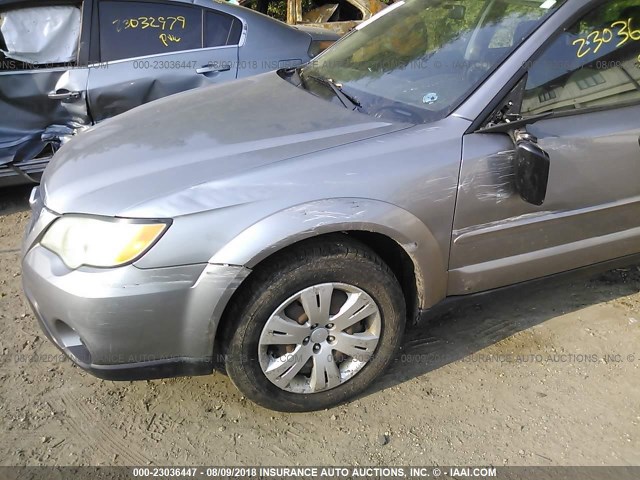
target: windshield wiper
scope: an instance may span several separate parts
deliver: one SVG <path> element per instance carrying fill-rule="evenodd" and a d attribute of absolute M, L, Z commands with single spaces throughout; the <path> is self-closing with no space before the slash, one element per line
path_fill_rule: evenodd
<path fill-rule="evenodd" d="M 342 85 L 335 82 L 331 79 L 312 75 L 310 75 L 302 71 L 300 74 L 301 79 L 308 78 L 314 80 L 319 83 L 326 86 L 331 89 L 345 107 L 349 109 L 354 110 L 362 108 L 361 103 L 355 98 L 343 91 Z"/>

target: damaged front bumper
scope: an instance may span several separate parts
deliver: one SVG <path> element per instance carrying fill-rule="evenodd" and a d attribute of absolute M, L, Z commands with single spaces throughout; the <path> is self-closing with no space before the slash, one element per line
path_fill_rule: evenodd
<path fill-rule="evenodd" d="M 215 362 L 214 353 L 214 337 L 223 310 L 232 294 L 249 272 L 244 267 L 215 265 L 194 265 L 143 270 L 131 265 L 115 269 L 93 269 L 85 268 L 69 271 L 55 254 L 40 246 L 36 246 L 29 251 L 23 261 L 23 288 L 33 311 L 47 337 L 76 364 L 99 378 L 114 380 L 137 380 L 212 373 Z"/>
<path fill-rule="evenodd" d="M 24 291 L 35 315 L 47 337 L 77 365 L 98 377 L 113 380 L 136 380 L 211 373 L 217 360 L 214 356 L 214 338 L 220 319 L 231 296 L 250 271 L 245 267 L 229 265 L 201 264 L 144 269 L 131 265 L 115 268 L 89 268 L 69 269 L 56 254 L 41 246 L 38 240 L 57 216 L 45 208 L 37 212 L 39 199 L 35 197 L 33 218 L 27 233 L 22 260 L 22 277 Z"/>

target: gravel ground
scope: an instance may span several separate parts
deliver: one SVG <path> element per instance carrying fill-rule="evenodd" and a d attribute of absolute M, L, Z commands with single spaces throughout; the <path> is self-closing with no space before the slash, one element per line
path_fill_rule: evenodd
<path fill-rule="evenodd" d="M 307 414 L 279 414 L 259 408 L 244 399 L 224 375 L 141 382 L 112 382 L 95 379 L 61 358 L 58 351 L 40 331 L 21 292 L 19 246 L 28 218 L 28 187 L 0 190 L 0 410 L 0 465 L 468 465 L 640 465 L 640 267 L 635 266 L 574 280 L 553 280 L 532 289 L 506 292 L 481 297 L 408 332 L 403 350 L 384 378 L 356 401 L 331 410 Z"/>

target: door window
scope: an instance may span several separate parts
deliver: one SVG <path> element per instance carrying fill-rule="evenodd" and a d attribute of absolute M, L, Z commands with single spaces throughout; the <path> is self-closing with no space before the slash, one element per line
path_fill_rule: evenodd
<path fill-rule="evenodd" d="M 239 43 L 242 30 L 242 24 L 240 20 L 232 16 L 211 11 L 206 13 L 205 26 L 205 47 L 216 47 L 230 45 L 236 45 Z"/>
<path fill-rule="evenodd" d="M 162 3 L 104 1 L 99 4 L 101 61 L 105 62 L 109 61 L 202 48 L 202 9 Z"/>
<path fill-rule="evenodd" d="M 75 65 L 77 61 L 82 16 L 80 6 L 68 5 L 64 6 L 45 6 L 15 9 L 0 12 L 0 52 L 1 70 L 16 70 L 40 67 L 47 67 L 63 65 Z"/>
<path fill-rule="evenodd" d="M 621 105 L 640 101 L 640 6 L 636 0 L 619 0 L 608 2 L 594 10 L 560 35 L 530 67 L 522 111 L 525 116 L 547 112 Z"/>

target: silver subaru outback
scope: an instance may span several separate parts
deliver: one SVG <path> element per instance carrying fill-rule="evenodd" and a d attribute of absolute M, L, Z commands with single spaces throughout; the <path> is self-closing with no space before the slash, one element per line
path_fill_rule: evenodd
<path fill-rule="evenodd" d="M 394 358 L 406 326 L 447 298 L 478 293 L 592 265 L 635 261 L 640 251 L 640 2 L 636 0 L 402 0 L 357 28 L 310 64 L 157 100 L 101 124 L 65 144 L 48 167 L 32 198 L 33 216 L 23 244 L 24 290 L 47 336 L 79 366 L 101 378 L 130 380 L 210 373 L 220 358 L 235 385 L 255 403 L 284 412 L 328 408 L 365 390 Z"/>

